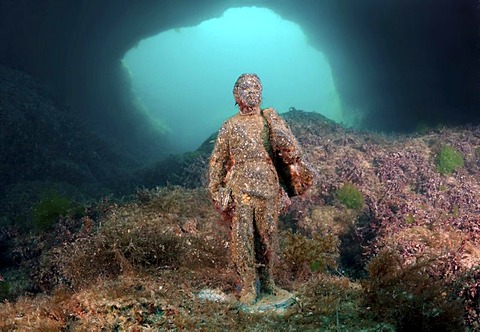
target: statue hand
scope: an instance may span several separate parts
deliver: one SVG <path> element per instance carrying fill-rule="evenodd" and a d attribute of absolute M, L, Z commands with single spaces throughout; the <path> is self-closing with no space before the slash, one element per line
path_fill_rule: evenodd
<path fill-rule="evenodd" d="M 291 204 L 291 201 L 286 191 L 282 188 L 280 188 L 280 213 L 284 213 L 287 211 Z"/>
<path fill-rule="evenodd" d="M 232 208 L 233 202 L 233 200 L 231 194 L 231 189 L 223 187 L 219 189 L 218 196 L 217 204 L 218 208 L 221 212 L 225 212 Z"/>

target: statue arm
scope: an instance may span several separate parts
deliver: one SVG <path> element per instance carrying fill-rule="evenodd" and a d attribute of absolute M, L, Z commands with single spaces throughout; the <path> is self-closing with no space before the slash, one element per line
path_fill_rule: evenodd
<path fill-rule="evenodd" d="M 302 156 L 302 151 L 295 137 L 286 123 L 272 107 L 263 111 L 270 129 L 272 140 L 271 138 L 272 149 L 281 156 L 284 163 L 289 164 L 293 164 L 299 161 Z"/>
<path fill-rule="evenodd" d="M 274 109 L 270 108 L 263 111 L 263 113 L 270 129 L 270 142 L 275 155 L 277 170 L 282 178 L 290 196 L 299 195 L 303 194 L 313 183 L 313 172 L 309 165 L 302 159 L 302 151 L 298 142 L 286 123 L 277 113 Z"/>
<path fill-rule="evenodd" d="M 228 208 L 230 193 L 226 193 L 227 189 L 226 188 L 225 178 L 228 170 L 229 156 L 228 131 L 228 122 L 224 123 L 219 131 L 215 145 L 209 163 L 209 172 L 208 176 L 209 180 L 208 189 L 211 197 L 217 209 L 223 212 Z"/>

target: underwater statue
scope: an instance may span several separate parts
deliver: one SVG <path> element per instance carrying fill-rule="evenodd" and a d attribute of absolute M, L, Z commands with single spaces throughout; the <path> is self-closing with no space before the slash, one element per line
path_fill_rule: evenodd
<path fill-rule="evenodd" d="M 271 108 L 261 110 L 262 86 L 259 77 L 254 74 L 242 74 L 236 82 L 233 91 L 236 103 L 239 107 L 239 113 L 226 121 L 219 131 L 216 143 L 210 159 L 208 188 L 215 206 L 230 223 L 231 231 L 230 245 L 232 262 L 238 278 L 237 290 L 241 304 L 252 305 L 264 294 L 275 294 L 276 290 L 272 275 L 274 263 L 276 259 L 278 243 L 277 225 L 280 212 L 288 207 L 290 201 L 289 196 L 301 195 L 313 183 L 313 174 L 302 158 L 302 152 L 295 138 L 282 118 Z"/>

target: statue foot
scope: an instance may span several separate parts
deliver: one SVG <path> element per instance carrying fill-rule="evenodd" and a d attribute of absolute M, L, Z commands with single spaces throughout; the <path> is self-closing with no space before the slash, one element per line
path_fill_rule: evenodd
<path fill-rule="evenodd" d="M 253 305 L 256 301 L 257 298 L 256 293 L 255 291 L 242 291 L 240 295 L 240 299 L 239 300 L 242 305 Z"/>
<path fill-rule="evenodd" d="M 267 294 L 276 295 L 276 290 L 278 289 L 275 285 L 275 284 L 273 280 L 269 278 L 268 280 L 263 281 L 261 287 L 261 291 L 262 293 Z"/>

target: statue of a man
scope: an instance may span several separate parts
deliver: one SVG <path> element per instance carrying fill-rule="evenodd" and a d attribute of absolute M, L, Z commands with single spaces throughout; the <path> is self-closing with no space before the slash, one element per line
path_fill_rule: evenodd
<path fill-rule="evenodd" d="M 248 305 L 255 303 L 262 293 L 270 294 L 275 293 L 275 288 L 272 273 L 278 245 L 277 225 L 280 212 L 290 202 L 287 193 L 291 196 L 303 193 L 312 183 L 313 176 L 301 159 L 301 151 L 292 133 L 286 124 L 272 108 L 261 110 L 262 86 L 259 77 L 254 74 L 242 74 L 236 82 L 233 91 L 236 103 L 239 107 L 239 113 L 226 121 L 221 128 L 210 160 L 209 175 L 209 191 L 216 207 L 231 224 L 231 257 L 238 279 L 237 289 L 241 303 Z"/>

